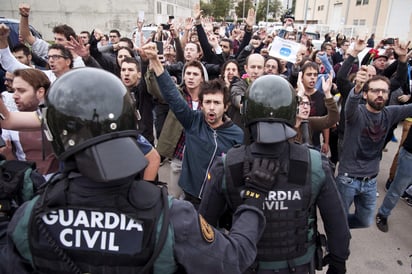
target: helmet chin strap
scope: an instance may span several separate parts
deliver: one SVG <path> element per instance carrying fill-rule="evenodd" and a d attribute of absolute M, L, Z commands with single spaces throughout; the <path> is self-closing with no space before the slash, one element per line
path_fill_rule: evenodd
<path fill-rule="evenodd" d="M 137 175 L 141 171 L 145 168 L 148 162 L 138 146 L 136 140 L 131 137 L 124 137 L 110 140 L 87 147 L 74 155 L 77 168 L 81 174 L 91 179 L 96 182 L 110 182 Z"/>

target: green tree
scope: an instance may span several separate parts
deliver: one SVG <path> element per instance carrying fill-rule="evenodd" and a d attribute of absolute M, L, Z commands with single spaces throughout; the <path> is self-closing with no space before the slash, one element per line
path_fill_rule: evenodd
<path fill-rule="evenodd" d="M 296 2 L 296 0 L 292 0 L 292 4 L 291 7 L 288 7 L 291 9 L 291 13 L 294 14 L 295 14 Z"/>
<path fill-rule="evenodd" d="M 207 16 L 214 16 L 213 14 L 214 8 L 212 3 L 204 2 L 205 1 L 200 1 L 200 9 L 203 10 L 203 14 Z"/>
<path fill-rule="evenodd" d="M 203 14 L 208 16 L 212 16 L 217 19 L 224 19 L 228 14 L 230 7 L 230 1 L 224 0 L 213 0 L 209 3 L 201 1 L 200 3 L 200 7 L 203 11 Z"/>
<path fill-rule="evenodd" d="M 248 13 L 248 11 L 250 8 L 254 8 L 254 2 L 253 2 L 250 0 L 244 0 L 239 2 L 235 9 L 235 12 L 238 18 L 246 18 Z"/>
<path fill-rule="evenodd" d="M 228 15 L 230 7 L 231 2 L 227 0 L 212 0 L 212 2 L 214 6 L 215 12 L 214 17 L 217 18 L 223 19 Z"/>
<path fill-rule="evenodd" d="M 257 22 L 262 21 L 266 21 L 267 14 L 268 14 L 268 18 L 276 18 L 277 14 L 282 10 L 282 5 L 280 1 L 278 0 L 260 0 L 258 4 L 258 7 L 256 15 L 256 20 Z M 268 7 L 268 3 L 269 5 L 269 10 Z"/>

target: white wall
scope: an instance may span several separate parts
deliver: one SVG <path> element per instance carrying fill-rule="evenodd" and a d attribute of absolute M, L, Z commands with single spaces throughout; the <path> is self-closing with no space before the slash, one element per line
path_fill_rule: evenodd
<path fill-rule="evenodd" d="M 412 36 L 411 34 L 412 32 L 412 1 L 398 0 L 391 0 L 392 4 L 389 12 L 388 10 L 388 16 L 387 23 L 384 29 L 384 37 L 399 37 L 401 41 L 411 40 Z"/>
<path fill-rule="evenodd" d="M 175 6 L 175 12 L 176 22 L 191 15 L 192 7 L 197 0 L 177 1 L 186 7 L 177 7 L 176 1 L 165 0 L 161 1 L 162 5 L 162 13 L 159 19 L 156 7 L 156 0 L 54 0 L 29 0 L 28 2 L 31 6 L 30 24 L 40 31 L 46 40 L 53 40 L 52 28 L 59 24 L 67 24 L 74 28 L 77 33 L 83 30 L 90 31 L 95 28 L 101 29 L 106 33 L 111 29 L 120 29 L 122 36 L 127 36 L 135 27 L 139 11 L 144 11 L 146 23 L 159 23 L 158 20 L 164 20 L 165 23 L 168 17 L 166 5 L 168 1 Z M 24 1 L 18 0 L 0 0 L 0 16 L 8 18 L 19 19 L 18 4 Z"/>

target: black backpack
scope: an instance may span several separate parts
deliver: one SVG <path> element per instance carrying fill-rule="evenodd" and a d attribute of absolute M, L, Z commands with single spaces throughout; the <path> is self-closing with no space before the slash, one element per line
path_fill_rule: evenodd
<path fill-rule="evenodd" d="M 34 162 L 30 162 L 15 160 L 5 160 L 4 157 L 0 158 L 0 218 L 10 218 L 17 207 L 23 203 L 33 198 L 38 188 L 45 183 L 44 177 L 36 171 L 36 165 Z"/>

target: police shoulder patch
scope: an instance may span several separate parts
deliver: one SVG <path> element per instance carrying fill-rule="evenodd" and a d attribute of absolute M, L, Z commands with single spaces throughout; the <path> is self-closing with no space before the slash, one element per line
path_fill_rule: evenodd
<path fill-rule="evenodd" d="M 199 219 L 201 232 L 203 237 L 206 242 L 211 243 L 215 240 L 215 233 L 212 226 L 199 214 Z"/>

